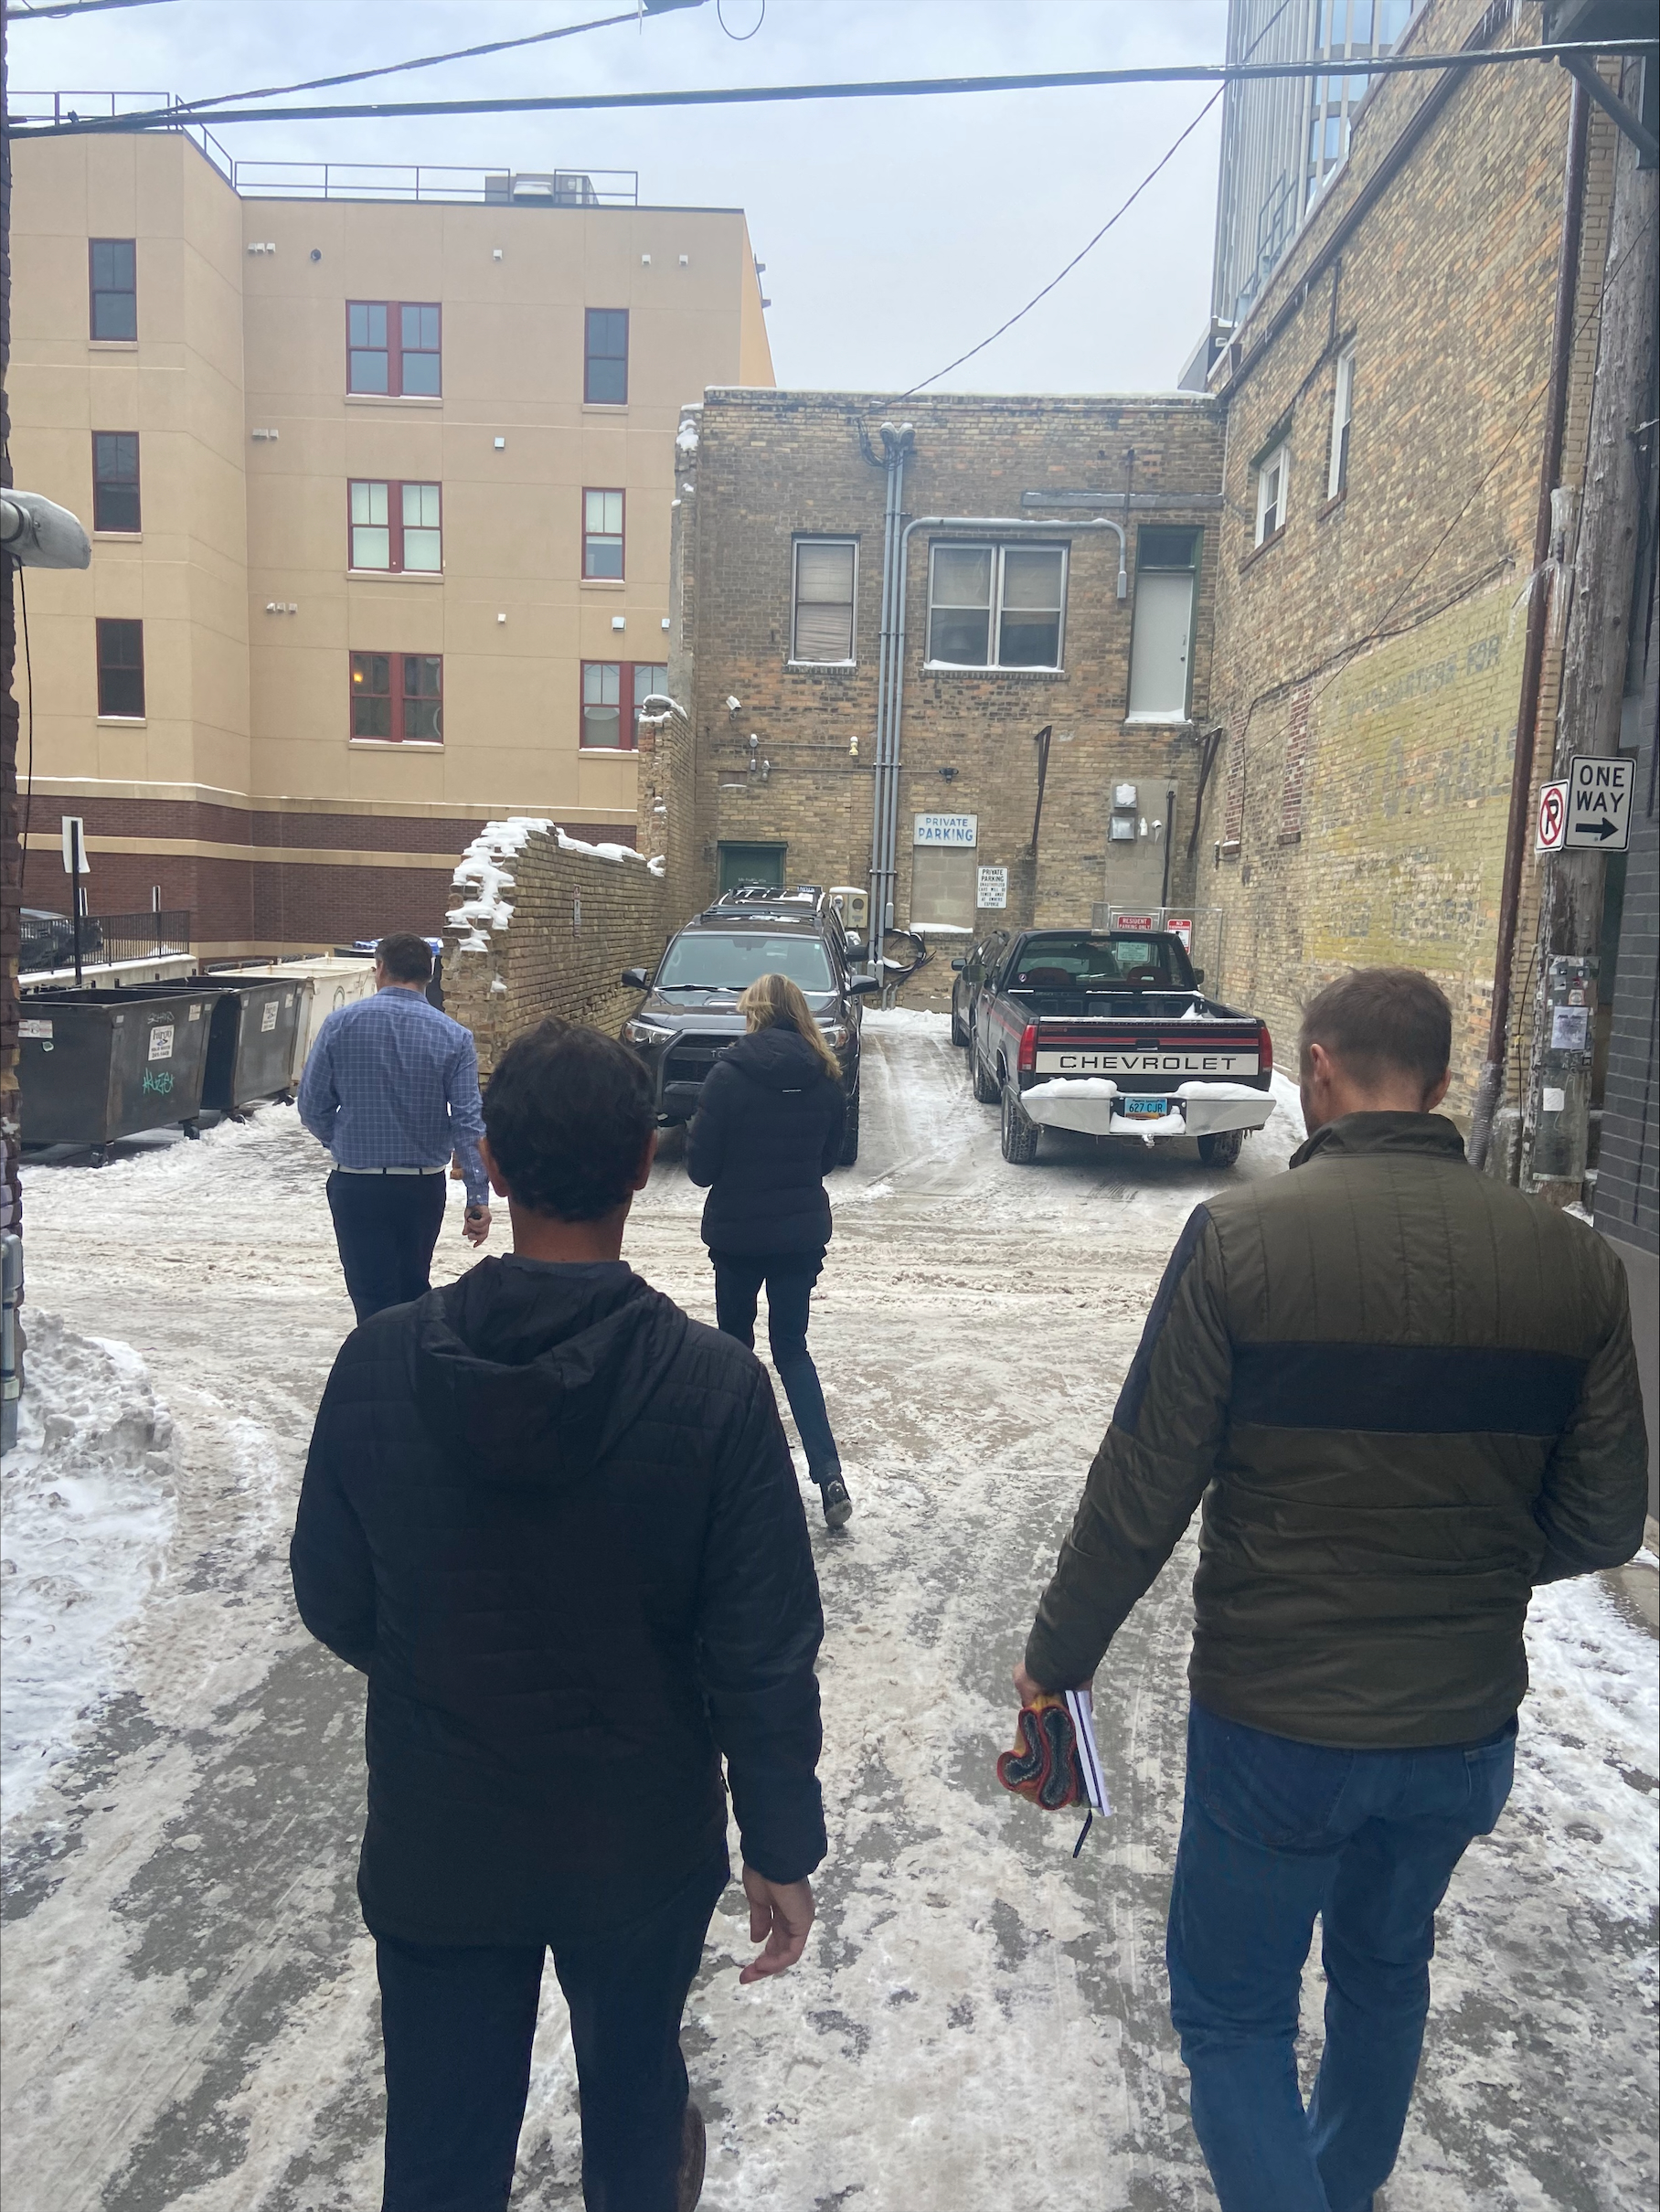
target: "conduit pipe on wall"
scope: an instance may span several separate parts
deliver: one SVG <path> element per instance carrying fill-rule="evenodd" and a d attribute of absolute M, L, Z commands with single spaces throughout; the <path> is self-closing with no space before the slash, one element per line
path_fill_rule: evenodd
<path fill-rule="evenodd" d="M 1553 534 L 1552 493 L 1558 487 L 1565 428 L 1582 225 L 1590 101 L 1582 84 L 1576 80 L 1570 108 L 1565 162 L 1564 205 L 1528 606 L 1501 890 L 1488 1041 L 1474 1104 L 1468 1157 L 1476 1168 L 1484 1167 L 1504 1085 L 1523 861 L 1528 841 L 1536 736 L 1551 590 L 1546 571 Z"/>
<path fill-rule="evenodd" d="M 890 504 L 888 526 L 895 540 L 891 560 L 885 566 L 882 655 L 878 674 L 877 798 L 874 814 L 871 882 L 871 939 L 873 968 L 879 963 L 881 930 L 893 924 L 892 904 L 897 876 L 897 837 L 908 592 L 908 552 L 911 534 L 918 529 L 1043 535 L 1051 538 L 1085 531 L 1111 530 L 1118 538 L 1119 560 L 1114 596 L 1122 602 L 1128 597 L 1127 542 L 1123 526 L 1107 516 L 1064 520 L 978 516 L 918 516 L 895 533 L 899 509 Z M 890 502 L 895 498 L 899 468 L 889 463 Z M 885 443 L 890 425 L 882 426 Z"/>
<path fill-rule="evenodd" d="M 885 452 L 886 484 L 870 883 L 867 935 L 869 972 L 882 978 L 885 933 L 892 922 L 893 880 L 891 858 L 884 874 L 884 855 L 891 856 L 894 841 L 888 825 L 897 797 L 897 744 L 889 748 L 889 721 L 892 695 L 905 461 L 914 447 L 914 431 L 910 423 L 897 426 L 889 421 L 879 428 Z"/>

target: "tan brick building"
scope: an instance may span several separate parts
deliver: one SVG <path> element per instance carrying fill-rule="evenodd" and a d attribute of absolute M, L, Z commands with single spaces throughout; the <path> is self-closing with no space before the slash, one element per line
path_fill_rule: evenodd
<path fill-rule="evenodd" d="M 1376 80 L 1353 121 L 1350 152 L 1215 364 L 1208 388 L 1228 417 L 1228 446 L 1211 699 L 1222 737 L 1206 794 L 1194 898 L 1223 913 L 1222 984 L 1289 1037 L 1311 992 L 1350 964 L 1408 963 L 1433 973 L 1452 999 L 1457 1021 L 1452 1110 L 1466 1115 L 1485 1048 L 1518 709 L 1564 202 L 1564 157 L 1571 83 L 1563 70 L 1527 65 Z M 1592 114 L 1561 480 L 1582 475 L 1615 127 Z M 1531 42 L 1540 31 L 1538 7 L 1430 0 L 1401 41 L 1404 52 Z M 1552 627 L 1542 669 L 1540 772 L 1548 773 L 1561 638 Z M 1526 966 L 1538 868 L 1528 852 L 1518 951 Z"/>
<path fill-rule="evenodd" d="M 187 133 L 168 131 L 16 143 L 11 440 L 16 479 L 84 516 L 96 541 L 89 574 L 36 572 L 27 580 L 34 753 L 25 903 L 64 909 L 58 821 L 64 811 L 87 820 L 93 911 L 189 908 L 198 946 L 214 954 L 323 945 L 391 926 L 442 929 L 452 867 L 487 818 L 553 815 L 589 838 L 633 841 L 636 825 L 635 708 L 665 665 L 673 445 L 682 401 L 712 382 L 772 382 L 758 281 L 740 211 L 639 207 L 629 178 L 608 204 L 587 176 L 485 173 L 224 168 Z"/>
<path fill-rule="evenodd" d="M 745 878 L 866 886 L 870 876 L 886 489 L 881 424 L 895 415 L 913 427 L 903 481 L 905 596 L 895 912 L 898 924 L 961 931 L 998 920 L 1088 921 L 1098 906 L 1142 907 L 1186 897 L 1186 856 L 1212 672 L 1208 647 L 1221 503 L 1222 411 L 1207 397 L 1042 398 L 924 397 L 901 403 L 874 394 L 712 390 L 685 419 L 677 493 L 671 686 L 693 721 L 696 802 L 691 844 L 703 892 Z"/>

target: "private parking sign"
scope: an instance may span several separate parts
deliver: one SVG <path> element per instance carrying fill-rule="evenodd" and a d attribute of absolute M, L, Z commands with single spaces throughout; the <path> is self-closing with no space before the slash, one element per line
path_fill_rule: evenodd
<path fill-rule="evenodd" d="M 1628 848 L 1634 763 L 1630 758 L 1601 756 L 1574 756 L 1569 766 L 1567 816 L 1562 842 L 1566 848 L 1623 852 Z"/>

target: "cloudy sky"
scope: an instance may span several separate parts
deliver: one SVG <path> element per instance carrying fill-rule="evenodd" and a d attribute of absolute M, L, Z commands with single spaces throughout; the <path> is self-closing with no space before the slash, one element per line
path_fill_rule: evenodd
<path fill-rule="evenodd" d="M 904 390 L 982 339 L 1066 264 L 1206 104 L 1208 89 L 1184 85 L 640 113 L 519 115 L 232 125 L 222 135 L 237 156 L 638 170 L 642 201 L 744 207 L 765 278 L 775 370 L 781 385 Z M 702 5 L 532 48 L 314 96 L 324 99 L 470 97 L 1084 69 L 1221 58 L 1226 0 L 705 0 Z M 69 21 L 11 22 L 13 88 L 152 90 L 190 98 L 278 84 L 612 14 L 628 0 L 164 0 Z M 1220 103 L 1130 212 L 1048 300 L 939 388 L 1049 391 L 1169 388 L 1206 322 Z"/>

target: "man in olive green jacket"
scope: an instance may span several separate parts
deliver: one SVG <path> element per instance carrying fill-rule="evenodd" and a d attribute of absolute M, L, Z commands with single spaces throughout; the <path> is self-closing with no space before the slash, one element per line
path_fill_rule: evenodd
<path fill-rule="evenodd" d="M 1646 1448 L 1623 1267 L 1590 1227 L 1468 1167 L 1455 1126 L 1433 1111 L 1447 1090 L 1452 1016 L 1440 990 L 1413 970 L 1351 972 L 1309 1005 L 1301 1047 L 1307 1139 L 1284 1177 L 1229 1188 L 1194 1211 L 1174 1252 L 1015 1679 L 1023 1696 L 1084 1684 L 1202 1502 L 1186 1802 L 1166 1941 L 1174 2017 L 1192 2079 L 1193 2120 L 1225 2212 L 1362 2212 L 1395 2162 L 1421 2045 L 1436 1907 L 1468 1842 L 1494 1827 L 1510 1787 L 1517 1709 L 1527 1686 L 1522 1628 L 1534 1586 L 1625 1561 L 1643 1541 Z M 1318 1913 L 1328 1985 L 1325 2053 L 1306 2114 L 1294 2064 L 1301 1974 Z"/>

